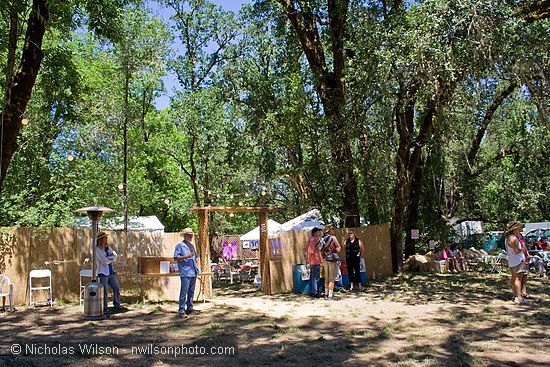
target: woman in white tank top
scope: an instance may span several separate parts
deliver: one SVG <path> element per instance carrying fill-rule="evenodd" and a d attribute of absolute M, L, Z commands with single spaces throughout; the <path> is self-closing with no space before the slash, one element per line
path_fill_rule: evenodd
<path fill-rule="evenodd" d="M 525 257 L 521 243 L 519 239 L 519 236 L 524 227 L 523 223 L 516 221 L 512 221 L 507 225 L 506 232 L 506 246 L 508 257 L 508 262 L 511 273 L 511 286 L 514 297 L 514 302 L 520 304 L 525 302 L 521 294 L 522 285 L 521 281 L 525 272 L 527 271 L 527 267 L 525 263 Z"/>

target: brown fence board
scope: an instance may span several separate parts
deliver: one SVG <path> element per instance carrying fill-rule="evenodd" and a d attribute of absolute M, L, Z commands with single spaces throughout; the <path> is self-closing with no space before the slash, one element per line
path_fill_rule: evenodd
<path fill-rule="evenodd" d="M 44 262 L 49 261 L 52 274 L 54 298 L 75 301 L 79 300 L 79 269 L 84 268 L 91 268 L 91 229 L 50 228 L 2 228 L 3 233 L 12 233 L 11 240 L 0 242 L 0 271 L 8 276 L 14 285 L 14 301 L 18 304 L 28 304 L 28 274 L 30 270 L 46 268 Z M 108 245 L 118 252 L 119 258 L 114 267 L 119 279 L 123 297 L 139 296 L 138 256 L 172 256 L 176 244 L 181 241 L 180 233 L 168 233 L 145 231 L 130 232 L 126 242 L 123 232 L 109 232 Z M 285 232 L 277 239 L 281 244 L 281 253 L 275 257 L 270 251 L 268 256 L 271 273 L 270 282 L 272 293 L 286 292 L 292 290 L 292 265 L 305 263 L 308 232 Z M 365 259 L 368 279 L 385 277 L 392 273 L 389 239 L 389 224 L 384 224 L 354 229 L 358 238 L 365 242 Z M 149 279 L 143 283 L 145 293 L 148 298 L 172 299 L 177 300 L 179 289 L 179 277 Z M 335 235 L 343 243 L 347 233 L 347 229 L 335 229 Z M 341 255 L 343 259 L 345 253 L 343 248 Z M 86 257 L 90 261 L 84 265 Z"/>

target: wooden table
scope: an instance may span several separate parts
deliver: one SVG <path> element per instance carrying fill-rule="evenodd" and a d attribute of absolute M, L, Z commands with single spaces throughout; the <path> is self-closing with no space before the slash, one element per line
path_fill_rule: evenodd
<path fill-rule="evenodd" d="M 142 303 L 145 303 L 145 297 L 143 283 L 143 278 L 156 278 L 173 277 L 180 276 L 179 272 L 172 272 L 168 273 L 164 273 L 160 274 L 161 273 L 151 274 L 138 274 L 138 279 L 140 294 L 140 296 Z M 195 301 L 199 301 L 199 298 L 202 293 L 203 296 L 203 304 L 207 301 L 204 292 L 205 285 L 205 281 L 214 274 L 211 272 L 202 272 L 197 275 L 197 279 L 199 283 L 199 291 L 197 292 Z"/>

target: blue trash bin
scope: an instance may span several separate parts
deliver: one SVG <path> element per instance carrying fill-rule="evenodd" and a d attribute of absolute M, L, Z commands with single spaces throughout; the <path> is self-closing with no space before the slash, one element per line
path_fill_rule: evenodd
<path fill-rule="evenodd" d="M 295 264 L 297 265 L 293 265 L 293 289 L 294 293 L 299 294 L 309 293 L 309 280 L 302 280 L 302 269 L 306 267 L 306 265 L 304 264 Z"/>

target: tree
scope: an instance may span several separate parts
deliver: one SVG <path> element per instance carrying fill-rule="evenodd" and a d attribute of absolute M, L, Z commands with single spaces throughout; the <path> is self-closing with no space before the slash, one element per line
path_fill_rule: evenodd
<path fill-rule="evenodd" d="M 343 218 L 343 224 L 347 227 L 359 227 L 359 208 L 357 194 L 357 184 L 353 169 L 353 159 L 349 142 L 348 125 L 345 117 L 346 97 L 344 80 L 345 64 L 345 37 L 347 14 L 349 6 L 349 0 L 328 0 L 326 7 L 326 14 L 314 1 L 307 1 L 279 0 L 291 24 L 302 47 L 312 73 L 315 87 L 322 104 L 324 114 L 327 119 L 328 131 L 333 140 L 331 151 L 335 182 L 342 188 L 338 195 L 341 202 L 340 214 Z M 331 52 L 331 57 L 327 58 L 323 38 L 328 37 L 328 42 Z M 322 35 L 319 29 L 325 30 Z"/>
<path fill-rule="evenodd" d="M 47 27 L 52 24 L 66 30 L 70 25 L 75 26 L 73 19 L 74 13 L 80 6 L 87 9 L 91 28 L 97 30 L 99 34 L 113 35 L 113 24 L 116 24 L 116 11 L 121 7 L 124 0 L 104 0 L 98 1 L 92 0 L 79 4 L 71 4 L 65 6 L 64 2 L 40 0 L 32 0 L 26 24 L 25 36 L 18 69 L 14 73 L 15 61 L 15 56 L 19 47 L 16 36 L 19 31 L 19 14 L 26 14 L 27 1 L 13 0 L 9 11 L 10 25 L 7 49 L 8 53 L 4 91 L 3 109 L 0 116 L 2 137 L 0 148 L 1 155 L 0 180 L 0 190 L 1 190 L 11 159 L 18 146 L 17 139 L 22 126 L 22 122 L 44 57 L 42 46 Z"/>

